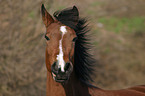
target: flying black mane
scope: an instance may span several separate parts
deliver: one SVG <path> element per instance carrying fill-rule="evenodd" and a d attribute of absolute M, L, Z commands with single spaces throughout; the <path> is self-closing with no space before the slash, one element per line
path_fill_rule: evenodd
<path fill-rule="evenodd" d="M 79 16 L 78 9 L 74 6 L 73 8 L 63 9 L 65 10 L 55 12 L 54 15 L 55 18 L 59 21 L 67 26 L 68 26 L 73 29 L 75 30 L 73 31 L 75 31 L 78 38 L 76 41 L 75 45 L 74 62 L 75 63 L 74 66 L 75 71 L 78 77 L 81 81 L 88 82 L 93 80 L 92 77 L 92 76 L 94 73 L 94 69 L 95 65 L 94 61 L 95 61 L 89 53 L 90 45 L 88 37 L 87 32 L 89 32 L 89 29 L 86 23 L 88 21 L 85 19 L 80 19 Z"/>

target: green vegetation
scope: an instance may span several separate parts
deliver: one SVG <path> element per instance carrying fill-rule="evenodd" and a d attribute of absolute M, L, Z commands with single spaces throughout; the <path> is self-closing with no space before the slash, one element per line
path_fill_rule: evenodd
<path fill-rule="evenodd" d="M 95 6 L 102 5 L 105 3 L 103 2 L 96 1 L 92 3 L 91 2 L 91 6 Z"/>
<path fill-rule="evenodd" d="M 34 18 L 35 16 L 35 12 L 33 11 L 32 10 L 29 14 L 30 19 L 31 18 Z"/>
<path fill-rule="evenodd" d="M 60 6 L 59 5 L 58 10 L 61 10 L 67 7 L 64 6 Z"/>
<path fill-rule="evenodd" d="M 145 30 L 145 17 L 138 17 L 126 18 L 128 17 L 121 18 L 113 17 L 107 18 L 103 17 L 105 18 L 99 18 L 98 21 L 99 22 L 103 24 L 104 24 L 104 25 L 106 29 L 107 30 L 112 31 L 117 33 L 122 32 L 128 32 L 129 33 L 141 31 Z"/>
<path fill-rule="evenodd" d="M 96 12 L 93 10 L 86 10 L 86 13 L 89 14 L 94 14 Z"/>

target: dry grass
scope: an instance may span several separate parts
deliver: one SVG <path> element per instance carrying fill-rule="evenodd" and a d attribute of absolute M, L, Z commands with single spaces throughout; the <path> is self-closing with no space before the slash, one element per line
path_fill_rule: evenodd
<path fill-rule="evenodd" d="M 98 26 L 97 19 L 100 17 L 104 17 L 115 16 L 119 17 L 126 16 L 124 17 L 139 16 L 144 16 L 143 9 L 145 9 L 145 4 L 144 0 L 134 0 L 132 3 L 132 0 L 126 0 L 111 2 L 115 0 L 83 0 L 77 1 L 59 0 L 55 1 L 49 0 L 17 0 L 0 0 L 0 62 L 0 96 L 45 96 L 46 69 L 44 60 L 45 58 L 44 54 L 45 50 L 45 40 L 43 39 L 43 35 L 45 31 L 45 27 L 42 23 L 40 12 L 40 7 L 42 2 L 44 3 L 51 14 L 56 10 L 75 5 L 79 6 L 81 16 L 88 16 L 92 20 L 93 32 L 95 41 L 94 44 L 96 46 L 93 52 L 98 60 L 101 66 L 98 71 L 97 75 L 95 79 L 97 85 L 103 88 L 108 89 L 116 89 L 127 87 L 138 84 L 144 84 L 145 76 L 144 78 L 145 70 L 145 62 L 144 58 L 145 56 L 144 52 L 145 46 L 144 44 L 145 40 L 145 32 L 136 32 L 129 34 L 122 32 L 118 33 L 106 31 L 105 27 L 99 28 Z"/>
<path fill-rule="evenodd" d="M 0 50 L 1 48 L 0 55 L 0 96 L 36 96 L 45 95 L 45 91 L 46 71 L 44 61 L 44 50 L 45 46 L 43 38 L 43 33 L 45 29 L 43 27 L 39 11 L 41 3 L 41 0 L 33 1 L 29 1 L 25 0 L 25 1 L 21 0 L 17 1 L 4 0 L 0 2 L 1 9 L 0 14 L 1 22 L 0 43 Z"/>

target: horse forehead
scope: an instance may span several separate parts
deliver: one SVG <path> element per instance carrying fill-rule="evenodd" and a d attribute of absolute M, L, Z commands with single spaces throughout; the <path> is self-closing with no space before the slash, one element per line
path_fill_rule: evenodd
<path fill-rule="evenodd" d="M 66 26 L 60 26 L 60 30 L 62 33 L 62 35 L 66 34 L 67 32 Z"/>
<path fill-rule="evenodd" d="M 57 37 L 59 39 L 61 39 L 62 35 L 66 35 L 67 33 L 67 37 L 68 36 L 75 35 L 75 34 L 74 30 L 67 26 L 63 24 L 59 23 L 54 23 L 50 25 L 47 29 L 47 34 L 49 34 L 54 36 L 54 34 L 56 38 Z M 65 38 L 66 36 L 62 36 Z M 71 35 L 69 35 L 69 34 L 70 34 Z"/>

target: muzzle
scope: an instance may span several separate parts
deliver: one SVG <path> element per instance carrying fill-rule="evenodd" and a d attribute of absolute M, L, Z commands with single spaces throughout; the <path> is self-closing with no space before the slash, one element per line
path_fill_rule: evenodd
<path fill-rule="evenodd" d="M 55 61 L 51 67 L 52 76 L 55 81 L 61 83 L 63 83 L 69 79 L 70 75 L 71 74 L 73 70 L 73 66 L 71 62 L 66 63 L 64 67 L 64 72 L 61 71 L 61 68 L 59 68 L 57 63 Z"/>

